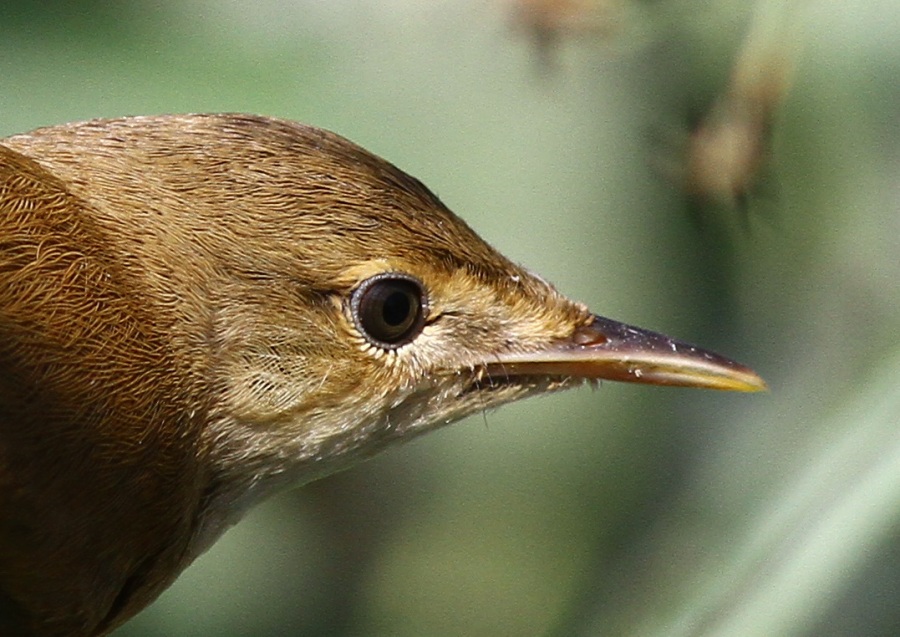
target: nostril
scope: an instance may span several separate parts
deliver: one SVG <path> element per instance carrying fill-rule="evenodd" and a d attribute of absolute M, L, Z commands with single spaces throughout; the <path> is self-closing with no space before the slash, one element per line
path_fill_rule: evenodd
<path fill-rule="evenodd" d="M 575 344 L 582 346 L 593 346 L 605 344 L 609 339 L 605 334 L 599 330 L 595 323 L 577 328 L 573 333 L 572 340 Z"/>

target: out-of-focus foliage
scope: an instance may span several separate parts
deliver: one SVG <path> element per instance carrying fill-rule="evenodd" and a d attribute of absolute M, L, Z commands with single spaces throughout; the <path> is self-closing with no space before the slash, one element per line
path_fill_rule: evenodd
<path fill-rule="evenodd" d="M 0 10 L 0 135 L 90 117 L 184 111 L 251 111 L 297 119 L 338 131 L 420 177 L 491 242 L 599 312 L 716 348 L 757 368 L 772 386 L 767 395 L 744 396 L 611 385 L 526 402 L 469 420 L 388 453 L 352 471 L 276 498 L 256 510 L 201 559 L 154 605 L 117 633 L 120 637 L 318 635 L 634 635 L 859 636 L 900 634 L 900 254 L 900 46 L 900 8 L 892 1 L 798 4 L 789 38 L 796 38 L 791 87 L 772 114 L 764 168 L 744 210 L 717 204 L 692 215 L 678 180 L 661 167 L 679 161 L 691 126 L 723 95 L 754 16 L 754 5 L 734 0 L 608 1 L 617 24 L 569 39 L 561 33 L 542 54 L 515 23 L 511 5 L 470 0 L 189 1 L 130 2 L 4 2 Z"/>

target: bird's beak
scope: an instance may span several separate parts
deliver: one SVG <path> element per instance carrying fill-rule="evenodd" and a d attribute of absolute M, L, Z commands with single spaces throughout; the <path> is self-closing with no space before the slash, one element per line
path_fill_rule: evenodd
<path fill-rule="evenodd" d="M 652 384 L 751 392 L 767 390 L 766 382 L 752 370 L 718 354 L 675 340 L 661 334 L 617 322 L 595 315 L 590 323 L 576 329 L 571 337 L 535 352 L 503 354 L 486 366 L 488 374 L 499 377 L 548 376 L 561 376 Z"/>

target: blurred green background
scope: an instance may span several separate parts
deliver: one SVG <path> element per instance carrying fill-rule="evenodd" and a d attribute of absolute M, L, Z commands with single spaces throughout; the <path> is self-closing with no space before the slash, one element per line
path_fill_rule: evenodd
<path fill-rule="evenodd" d="M 381 636 L 666 635 L 900 635 L 900 80 L 900 5 L 891 0 L 797 3 L 790 34 L 797 51 L 792 88 L 777 112 L 768 164 L 747 210 L 717 205 L 688 206 L 677 184 L 659 167 L 677 160 L 688 121 L 723 91 L 755 6 L 739 1 L 604 1 L 610 29 L 563 39 L 543 54 L 500 0 L 397 0 L 28 2 L 5 0 L 0 9 L 0 136 L 82 118 L 173 112 L 247 111 L 296 119 L 339 132 L 419 177 L 490 242 L 601 313 L 723 351 L 755 367 L 770 383 L 770 393 L 750 396 L 608 384 L 517 404 L 473 418 L 395 449 L 358 468 L 267 501 L 200 558 L 159 601 L 114 634 L 118 637 L 325 635 Z"/>

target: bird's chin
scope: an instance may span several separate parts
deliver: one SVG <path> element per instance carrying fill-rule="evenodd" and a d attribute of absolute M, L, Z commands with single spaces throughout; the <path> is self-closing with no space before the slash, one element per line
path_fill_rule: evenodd
<path fill-rule="evenodd" d="M 562 375 L 508 374 L 488 373 L 486 368 L 478 368 L 436 377 L 433 384 L 420 388 L 393 406 L 385 422 L 382 433 L 386 442 L 391 439 L 408 439 L 431 430 L 452 424 L 472 414 L 491 410 L 506 404 L 532 396 L 560 391 L 576 387 L 584 383 L 585 379 Z"/>
<path fill-rule="evenodd" d="M 593 381 L 577 377 L 562 375 L 508 374 L 488 373 L 486 368 L 477 368 L 467 379 L 458 386 L 452 402 L 456 407 L 452 414 L 445 414 L 444 418 L 437 422 L 436 427 L 454 422 L 472 414 L 492 410 L 506 404 L 534 396 L 553 393 L 578 387 L 586 383 L 597 384 Z"/>
<path fill-rule="evenodd" d="M 474 372 L 472 380 L 460 391 L 459 398 L 473 396 L 491 407 L 497 406 L 533 395 L 559 391 L 576 387 L 584 383 L 586 379 L 563 375 L 543 375 L 525 374 L 493 373 L 488 372 L 486 367 Z"/>

